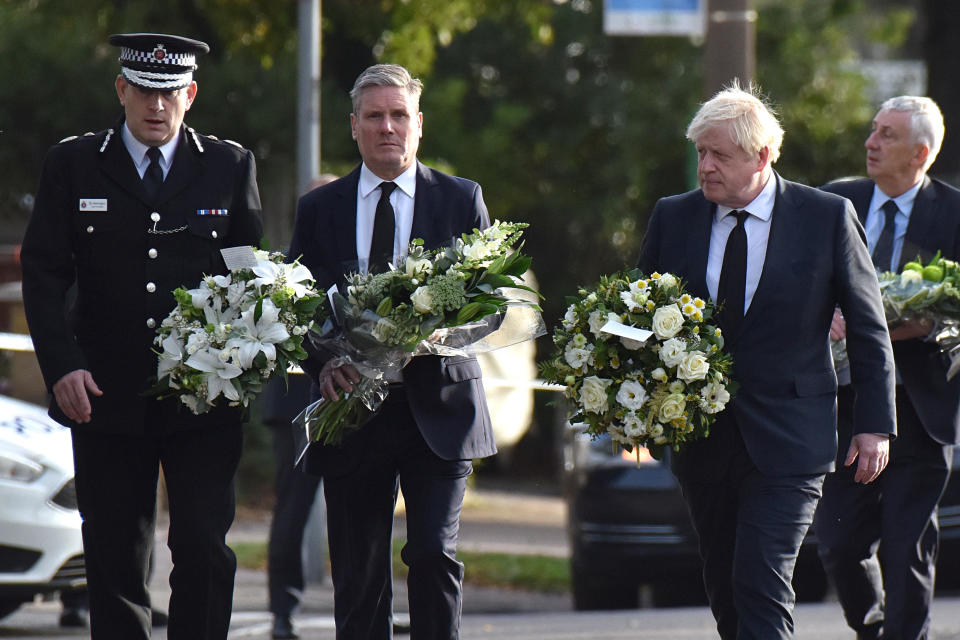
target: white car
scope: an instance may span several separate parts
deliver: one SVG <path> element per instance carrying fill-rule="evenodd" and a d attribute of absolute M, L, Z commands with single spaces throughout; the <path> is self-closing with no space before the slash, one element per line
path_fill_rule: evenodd
<path fill-rule="evenodd" d="M 22 604 L 33 600 L 36 596 L 86 588 L 81 534 L 81 518 L 77 508 L 73 474 L 72 442 L 69 430 L 50 419 L 44 408 L 0 395 L 0 619 L 10 614 Z"/>

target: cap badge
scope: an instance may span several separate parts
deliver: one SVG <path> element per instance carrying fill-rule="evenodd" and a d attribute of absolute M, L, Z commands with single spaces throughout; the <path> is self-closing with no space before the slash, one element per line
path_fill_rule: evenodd
<path fill-rule="evenodd" d="M 157 44 L 156 48 L 154 49 L 152 54 L 154 58 L 158 61 L 162 61 L 166 57 L 167 53 L 163 44 Z"/>

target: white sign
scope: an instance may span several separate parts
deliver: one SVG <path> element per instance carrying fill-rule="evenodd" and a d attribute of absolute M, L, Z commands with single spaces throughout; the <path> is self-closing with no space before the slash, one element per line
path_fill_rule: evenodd
<path fill-rule="evenodd" d="M 221 253 L 228 269 L 251 269 L 257 265 L 257 259 L 252 246 L 241 246 L 222 248 Z"/>
<path fill-rule="evenodd" d="M 667 35 L 706 36 L 706 0 L 605 0 L 604 23 L 604 33 L 608 35 Z"/>
<path fill-rule="evenodd" d="M 606 322 L 600 329 L 600 331 L 606 333 L 617 336 L 634 340 L 643 343 L 651 336 L 655 334 L 652 331 L 630 326 L 612 320 Z"/>

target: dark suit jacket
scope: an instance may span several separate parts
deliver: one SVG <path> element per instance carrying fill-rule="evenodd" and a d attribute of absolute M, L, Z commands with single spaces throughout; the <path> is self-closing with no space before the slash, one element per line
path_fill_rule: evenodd
<path fill-rule="evenodd" d="M 491 423 L 481 382 L 481 370 L 475 357 L 418 356 L 403 369 L 403 379 L 412 413 L 426 442 L 439 457 L 450 460 L 480 458 L 496 453 Z M 298 203 L 295 230 L 288 255 L 292 258 L 299 257 L 301 262 L 311 270 L 319 287 L 325 289 L 336 282 L 343 292 L 345 273 L 357 269 L 356 224 L 357 195 L 360 172 L 359 166 L 347 176 L 318 188 L 303 196 Z M 446 175 L 418 163 L 411 238 L 422 238 L 427 249 L 442 246 L 461 234 L 489 226 L 489 216 L 478 184 L 462 178 Z M 323 357 L 311 357 L 303 365 L 315 378 L 323 364 Z"/>
<path fill-rule="evenodd" d="M 834 308 L 839 304 L 848 320 L 848 350 L 860 399 L 856 408 L 856 432 L 895 433 L 893 359 L 872 263 L 863 243 L 862 230 L 849 201 L 783 179 L 775 174 L 777 191 L 762 276 L 745 318 L 735 352 L 733 378 L 742 385 L 726 411 L 733 411 L 751 459 L 760 471 L 769 475 L 821 474 L 833 469 L 837 447 L 835 399 L 837 384 L 830 353 L 828 333 Z M 707 299 L 706 270 L 712 222 L 716 207 L 698 190 L 659 200 L 654 209 L 642 246 L 639 266 L 646 271 L 670 272 L 683 278 L 692 294 Z"/>
<path fill-rule="evenodd" d="M 22 245 L 23 295 L 27 318 L 41 369 L 49 388 L 67 372 L 88 368 L 105 395 L 92 398 L 92 421 L 81 428 L 107 432 L 134 434 L 155 429 L 146 425 L 162 424 L 164 428 L 185 428 L 239 421 L 239 411 L 225 407 L 197 417 L 175 398 L 161 402 L 143 395 L 157 367 L 153 341 L 157 327 L 177 303 L 171 292 L 179 286 L 196 287 L 204 275 L 226 273 L 220 248 L 241 245 L 258 245 L 263 230 L 253 154 L 238 145 L 203 136 L 183 125 L 172 166 L 155 199 L 149 199 L 121 136 L 122 120 L 111 129 L 63 141 L 50 149 L 44 163 L 35 205 Z M 76 284 L 76 300 L 68 319 L 65 313 L 66 293 Z M 74 426 L 53 401 L 50 414 L 63 425 Z M 177 232 L 152 235 L 154 212 L 160 216 L 155 229 Z M 220 210 L 221 215 L 199 215 L 200 210 Z M 89 205 L 99 199 L 101 207 Z"/>
<path fill-rule="evenodd" d="M 893 346 L 897 366 L 900 372 L 903 386 L 929 436 L 941 444 L 960 444 L 960 376 L 948 382 L 945 375 L 945 365 L 936 344 L 919 340 L 896 341 Z M 960 191 L 938 180 L 925 176 L 910 215 L 899 267 L 919 256 L 926 264 L 939 250 L 945 258 L 960 259 Z M 821 189 L 846 197 L 853 202 L 861 223 L 865 223 L 874 190 L 874 182 L 868 178 L 828 184 Z"/>

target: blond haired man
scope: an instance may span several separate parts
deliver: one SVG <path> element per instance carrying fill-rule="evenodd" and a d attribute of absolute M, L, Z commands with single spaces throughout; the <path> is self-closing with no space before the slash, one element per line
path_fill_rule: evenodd
<path fill-rule="evenodd" d="M 886 466 L 889 434 L 894 432 L 893 360 L 875 276 L 852 205 L 842 198 L 785 180 L 772 170 L 784 134 L 773 112 L 753 93 L 733 85 L 704 104 L 691 122 L 686 135 L 697 147 L 700 189 L 660 200 L 653 209 L 638 264 L 647 271 L 671 272 L 682 278 L 694 295 L 713 298 L 720 304 L 719 323 L 735 363 L 733 376 L 742 386 L 705 439 L 690 446 L 671 460 L 699 538 L 706 590 L 721 638 L 790 638 L 794 632 L 792 576 L 799 548 L 814 515 L 825 473 L 833 469 L 837 440 L 834 409 L 837 384 L 827 340 L 834 308 L 839 305 L 847 315 L 849 352 L 858 391 L 856 434 L 858 482 L 871 483 Z"/>

